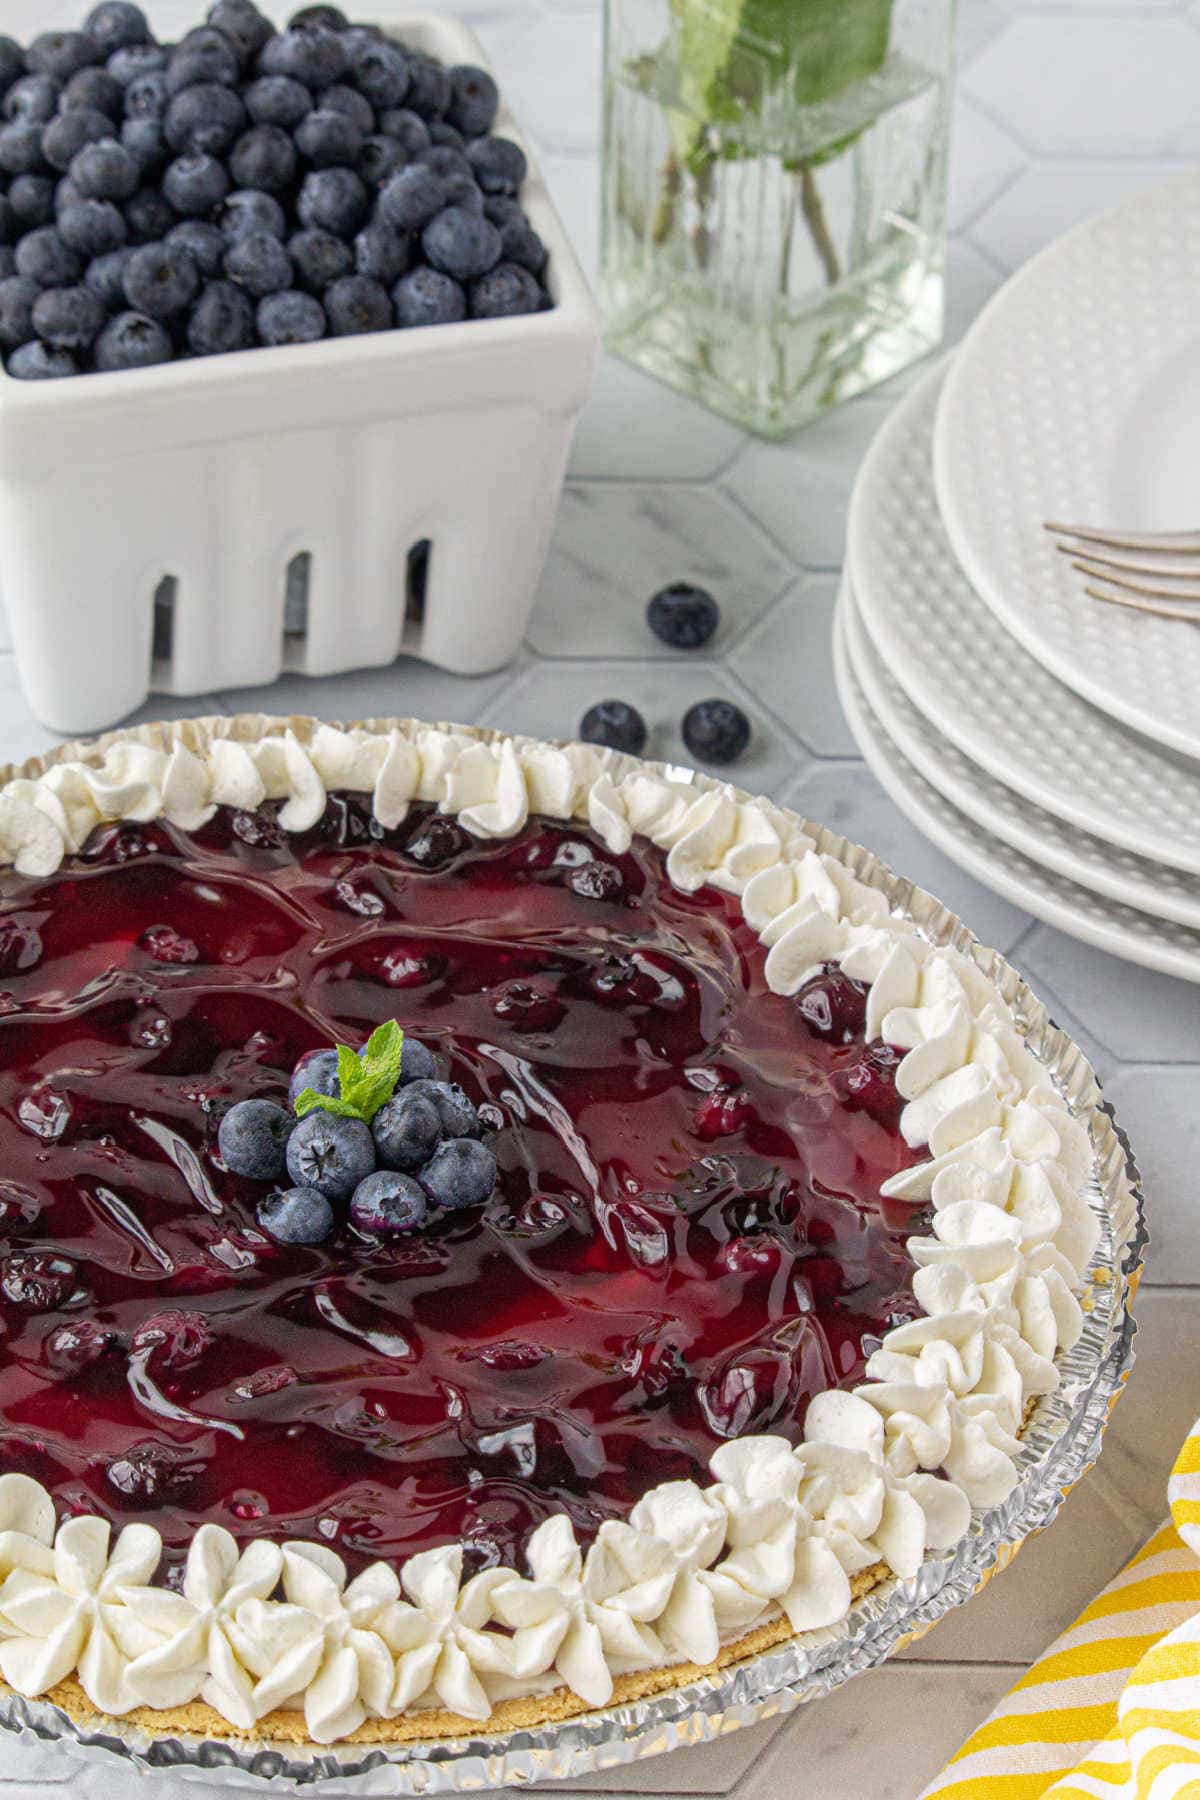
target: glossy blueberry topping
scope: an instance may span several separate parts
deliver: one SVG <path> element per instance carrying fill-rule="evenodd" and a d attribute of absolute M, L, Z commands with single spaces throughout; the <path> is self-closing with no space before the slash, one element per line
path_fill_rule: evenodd
<path fill-rule="evenodd" d="M 61 1509 L 153 1521 L 175 1561 L 206 1519 L 251 1536 L 330 1542 L 355 1565 L 466 1538 L 472 1567 L 517 1556 L 531 1528 L 564 1509 L 585 1538 L 662 1480 L 707 1477 L 707 1457 L 729 1431 L 766 1428 L 797 1440 L 812 1392 L 859 1379 L 870 1345 L 913 1306 L 905 1249 L 912 1209 L 879 1201 L 880 1183 L 915 1159 L 897 1133 L 896 1050 L 863 1044 L 863 991 L 829 970 L 790 1000 L 766 990 L 763 950 L 729 894 L 673 890 L 661 855 L 644 841 L 615 857 L 586 829 L 534 822 L 511 841 L 481 842 L 422 805 L 396 831 L 379 828 L 364 802 L 336 797 L 312 832 L 289 837 L 274 810 L 218 816 L 194 836 L 160 823 L 106 826 L 52 879 L 0 873 L 0 1147 L 0 1464 L 43 1480 Z M 396 1018 L 408 1034 L 397 1100 L 432 1106 L 455 1180 L 418 1225 L 404 1224 L 405 1170 L 379 1175 L 372 1132 L 363 1200 L 341 1147 L 335 1203 L 295 1174 L 273 1183 L 237 1174 L 217 1151 L 221 1123 L 243 1101 L 283 1107 L 297 1063 Z M 456 1208 L 466 1177 L 494 1166 L 492 1197 Z M 153 955 L 160 928 L 195 947 L 195 961 Z M 349 911 L 337 894 L 343 883 L 382 902 L 373 912 Z M 316 1111 L 309 1132 L 337 1124 Z"/>

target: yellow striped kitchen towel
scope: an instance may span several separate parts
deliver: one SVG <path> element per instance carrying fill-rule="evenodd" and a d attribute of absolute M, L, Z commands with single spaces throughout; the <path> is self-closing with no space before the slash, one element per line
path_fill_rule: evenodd
<path fill-rule="evenodd" d="M 1171 1518 L 1017 1684 L 922 1796 L 922 1800 L 1089 1800 L 1200 1800 L 1200 1423 L 1196 1421 L 1167 1484 Z"/>

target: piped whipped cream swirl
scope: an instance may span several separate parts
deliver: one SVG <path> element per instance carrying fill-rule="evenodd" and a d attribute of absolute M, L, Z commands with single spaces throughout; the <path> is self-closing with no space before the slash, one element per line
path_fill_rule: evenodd
<path fill-rule="evenodd" d="M 63 760 L 0 789 L 0 865 L 45 878 L 104 821 L 165 821 L 195 831 L 222 805 L 247 810 L 278 800 L 282 828 L 302 832 L 320 820 L 330 791 L 365 793 L 384 827 L 399 826 L 413 802 L 431 802 L 479 838 L 514 836 L 532 814 L 587 821 L 614 854 L 642 834 L 665 852 L 669 880 L 686 893 L 710 884 L 735 895 L 766 949 L 769 987 L 788 996 L 830 962 L 868 986 L 867 1035 L 904 1051 L 897 1073 L 902 1136 L 928 1157 L 885 1184 L 885 1195 L 932 1211 L 932 1234 L 909 1239 L 920 1317 L 886 1334 L 856 1392 L 828 1391 L 810 1404 L 802 1446 L 762 1435 L 725 1443 L 711 1459 L 712 1486 L 670 1481 L 647 1493 L 625 1522 L 606 1522 L 585 1555 L 565 1514 L 547 1520 L 530 1540 L 525 1571 L 499 1567 L 462 1581 L 463 1547 L 449 1546 L 349 1578 L 341 1560 L 324 1545 L 255 1543 L 242 1552 L 220 1527 L 203 1526 L 192 1543 L 180 1594 L 152 1585 L 162 1545 L 150 1526 L 129 1526 L 111 1543 L 108 1524 L 94 1517 L 57 1523 L 48 1493 L 23 1475 L 0 1475 L 0 1675 L 24 1696 L 45 1695 L 73 1673 L 99 1711 L 170 1710 L 201 1699 L 239 1731 L 253 1732 L 278 1709 L 301 1711 L 314 1743 L 339 1742 L 368 1721 L 433 1708 L 481 1722 L 502 1699 L 566 1688 L 591 1708 L 608 1703 L 619 1675 L 686 1662 L 704 1666 L 758 1624 L 784 1615 L 794 1633 L 833 1627 L 851 1608 L 854 1578 L 880 1566 L 901 1581 L 963 1537 L 973 1508 L 997 1506 L 1012 1492 L 1028 1403 L 1058 1387 L 1057 1356 L 1076 1342 L 1083 1322 L 1077 1293 L 1098 1244 L 1099 1224 L 1084 1195 L 1093 1169 L 1089 1139 L 1024 1041 L 1005 1001 L 965 954 L 932 945 L 780 808 L 585 747 L 477 737 L 438 727 L 265 729 L 253 737 L 216 722 L 166 735 L 131 734 L 90 759 Z"/>

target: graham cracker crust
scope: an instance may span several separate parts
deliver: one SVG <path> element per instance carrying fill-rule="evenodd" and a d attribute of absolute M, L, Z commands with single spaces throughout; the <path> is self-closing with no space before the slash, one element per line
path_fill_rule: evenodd
<path fill-rule="evenodd" d="M 250 1734 L 238 1729 L 201 1701 L 164 1711 L 141 1707 L 115 1721 L 95 1709 L 76 1679 L 72 1676 L 39 1698 L 59 1708 L 79 1727 L 93 1732 L 107 1724 L 122 1724 L 164 1737 L 209 1739 L 214 1741 L 265 1746 L 276 1744 L 313 1749 L 302 1713 L 278 1711 L 265 1717 Z M 564 1687 L 545 1694 L 499 1701 L 487 1721 L 472 1721 L 443 1709 L 431 1709 L 389 1720 L 370 1720 L 336 1745 L 373 1747 L 505 1733 L 573 1720 L 594 1709 Z M 603 1710 L 648 1698 L 676 1688 L 785 1643 L 794 1637 L 786 1616 L 781 1615 L 757 1627 L 721 1651 L 715 1661 L 703 1666 L 687 1663 L 616 1677 L 612 1700 Z M 887 1566 L 881 1562 L 851 1578 L 852 1595 L 857 1601 L 888 1576 Z M 0 1692 L 12 1692 L 0 1681 Z"/>

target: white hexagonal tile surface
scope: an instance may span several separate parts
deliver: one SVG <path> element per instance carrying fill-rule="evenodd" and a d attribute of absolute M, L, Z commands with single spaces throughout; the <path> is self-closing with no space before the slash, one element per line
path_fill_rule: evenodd
<path fill-rule="evenodd" d="M 1040 924 L 1023 945 L 1022 960 L 1035 986 L 1042 973 L 1050 987 L 1116 1059 L 1133 1062 L 1177 1062 L 1192 1065 L 1200 1064 L 1200 987 L 1118 961 L 1103 952 Z"/>
<path fill-rule="evenodd" d="M 723 478 L 723 484 L 736 496 L 746 510 L 762 521 L 787 553 L 804 568 L 831 569 L 841 566 L 845 537 L 846 510 L 852 478 L 870 442 L 891 407 L 888 399 L 875 394 L 849 403 L 823 416 L 790 442 L 780 445 L 752 441 Z"/>
<path fill-rule="evenodd" d="M 969 238 L 1007 270 L 1015 270 L 1070 226 L 1107 208 L 1128 193 L 1141 191 L 1157 185 L 1163 177 L 1163 167 L 1153 160 L 1139 158 L 1117 162 L 1057 163 L 1039 159 L 1024 166 L 1019 176 L 995 198 L 969 228 Z"/>
<path fill-rule="evenodd" d="M 1194 155 L 1200 147 L 1200 123 L 1194 103 L 1195 45 L 1189 41 L 1190 26 L 1179 17 L 1092 17 L 1083 28 L 1078 17 L 1047 14 L 1021 16 L 974 60 L 962 77 L 966 93 L 989 109 L 1032 153 L 1078 156 Z"/>
<path fill-rule="evenodd" d="M 224 709 L 234 712 L 269 712 L 310 714 L 339 719 L 397 716 L 406 716 L 474 724 L 483 708 L 512 683 L 517 672 L 513 667 L 479 677 L 462 677 L 406 656 L 389 665 L 381 668 L 319 678 L 289 676 L 267 687 L 230 690 L 223 696 Z"/>
<path fill-rule="evenodd" d="M 656 638 L 645 621 L 646 604 L 657 590 L 676 581 L 696 583 L 712 593 L 722 610 L 719 632 L 700 654 L 717 657 L 781 595 L 795 573 L 762 532 L 724 497 L 695 487 L 618 483 L 588 483 L 570 485 L 564 496 L 547 566 L 526 640 L 539 655 L 610 656 L 678 661 L 681 655 Z"/>
<path fill-rule="evenodd" d="M 832 576 L 807 576 L 735 649 L 729 662 L 745 687 L 762 701 L 815 754 L 822 757 L 855 757 L 858 748 L 840 707 L 834 686 L 831 663 L 832 620 L 839 582 Z"/>
<path fill-rule="evenodd" d="M 1200 1187 L 1196 1178 L 1200 1163 L 1200 1089 L 1194 1064 L 1179 1066 L 1157 1064 L 1118 1067 L 1106 1080 L 1106 1092 L 1134 1146 L 1147 1198 L 1151 1235 L 1145 1279 L 1149 1285 L 1200 1285 Z"/>
<path fill-rule="evenodd" d="M 675 480 L 703 481 L 716 474 L 731 460 L 744 441 L 740 429 L 613 355 L 601 358 L 594 391 L 579 424 L 570 461 L 571 477 L 657 481 L 667 472 Z"/>
<path fill-rule="evenodd" d="M 1025 163 L 1024 153 L 1004 130 L 965 98 L 961 97 L 953 109 L 948 214 L 951 232 L 961 231 L 1010 182 L 1019 174 Z"/>
<path fill-rule="evenodd" d="M 491 31 L 488 46 L 498 77 L 502 80 L 514 111 L 544 148 L 555 151 L 595 152 L 600 138 L 600 87 L 598 81 L 583 82 L 572 78 L 573 64 L 598 71 L 601 57 L 602 21 L 600 6 L 561 8 L 554 6 L 535 11 L 525 7 L 509 24 Z"/>

